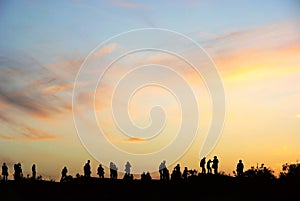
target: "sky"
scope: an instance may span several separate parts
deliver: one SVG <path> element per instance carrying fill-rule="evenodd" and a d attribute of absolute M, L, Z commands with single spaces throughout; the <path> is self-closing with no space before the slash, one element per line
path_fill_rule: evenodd
<path fill-rule="evenodd" d="M 92 175 L 96 176 L 96 169 L 100 162 L 106 167 L 105 172 L 107 178 L 109 161 L 113 161 L 122 172 L 127 160 L 131 160 L 133 172 L 138 174 L 149 170 L 156 178 L 159 161 L 166 160 L 170 170 L 178 163 L 191 169 L 199 170 L 199 161 L 204 156 L 211 158 L 216 155 L 220 159 L 219 170 L 231 175 L 239 159 L 243 160 L 246 169 L 263 163 L 279 174 L 282 164 L 297 162 L 300 158 L 300 13 L 300 4 L 297 0 L 247 1 L 138 1 L 121 0 L 103 1 L 34 1 L 4 1 L 0 3 L 0 161 L 8 164 L 11 179 L 13 172 L 13 164 L 21 162 L 25 176 L 30 173 L 32 163 L 37 164 L 37 172 L 47 179 L 59 179 L 62 167 L 67 166 L 71 175 L 83 174 L 83 165 L 90 158 L 92 167 Z M 211 135 L 216 135 L 208 150 L 201 152 Z M 216 127 L 211 125 L 217 118 L 223 121 Z M 153 48 L 144 50 L 133 51 L 140 48 Z M 224 119 L 222 107 L 216 107 L 224 104 Z"/>

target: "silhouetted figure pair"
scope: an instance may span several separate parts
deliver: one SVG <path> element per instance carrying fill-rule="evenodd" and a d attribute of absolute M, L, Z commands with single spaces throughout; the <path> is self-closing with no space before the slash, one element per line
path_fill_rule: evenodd
<path fill-rule="evenodd" d="M 141 175 L 141 180 L 144 181 L 151 181 L 152 179 L 152 178 L 149 172 L 145 173 L 144 171 Z"/>
<path fill-rule="evenodd" d="M 113 179 L 117 179 L 118 175 L 117 171 L 118 169 L 114 163 L 112 162 L 110 162 L 110 178 Z"/>
<path fill-rule="evenodd" d="M 205 174 L 206 172 L 205 166 L 206 162 L 206 157 L 203 157 L 200 162 L 200 167 L 202 168 L 202 172 L 200 173 Z"/>
<path fill-rule="evenodd" d="M 36 166 L 34 163 L 32 166 L 32 179 L 35 180 L 36 180 Z"/>
<path fill-rule="evenodd" d="M 22 168 L 20 163 L 16 164 L 14 164 L 14 180 L 21 180 L 23 176 Z"/>
<path fill-rule="evenodd" d="M 214 156 L 214 158 L 212 162 L 213 163 L 212 166 L 213 170 L 214 168 L 214 174 L 218 174 L 218 165 L 219 161 L 217 157 L 218 156 Z"/>
<path fill-rule="evenodd" d="M 181 173 L 180 166 L 178 163 L 174 168 L 171 176 L 171 180 L 176 181 L 180 180 L 181 178 Z"/>
<path fill-rule="evenodd" d="M 91 177 L 91 173 L 90 160 L 88 160 L 86 164 L 84 166 L 84 177 L 90 178 Z"/>
<path fill-rule="evenodd" d="M 161 180 L 169 180 L 169 171 L 166 166 L 166 162 L 164 159 L 164 162 L 163 160 L 159 166 L 160 181 Z"/>
<path fill-rule="evenodd" d="M 6 164 L 7 163 L 3 163 L 2 168 L 2 172 L 3 180 L 6 181 L 8 180 L 8 168 Z"/>
<path fill-rule="evenodd" d="M 123 179 L 132 180 L 133 180 L 133 176 L 130 172 L 132 171 L 130 171 L 131 169 L 131 165 L 127 160 L 127 163 L 125 165 L 125 170 L 124 168 L 125 172 Z"/>
<path fill-rule="evenodd" d="M 97 173 L 99 176 L 99 178 L 104 178 L 104 169 L 100 163 L 99 166 L 97 169 Z"/>
<path fill-rule="evenodd" d="M 238 178 L 239 176 L 240 178 L 243 174 L 244 164 L 243 165 L 242 160 L 239 160 L 239 161 L 236 168 Z"/>

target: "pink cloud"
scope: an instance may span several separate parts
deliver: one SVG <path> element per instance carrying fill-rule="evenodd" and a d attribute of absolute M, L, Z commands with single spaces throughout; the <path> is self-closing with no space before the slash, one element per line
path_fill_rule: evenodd
<path fill-rule="evenodd" d="M 93 54 L 93 56 L 94 58 L 101 57 L 112 52 L 117 48 L 117 44 L 113 43 L 111 44 L 109 44 L 103 47 Z"/>

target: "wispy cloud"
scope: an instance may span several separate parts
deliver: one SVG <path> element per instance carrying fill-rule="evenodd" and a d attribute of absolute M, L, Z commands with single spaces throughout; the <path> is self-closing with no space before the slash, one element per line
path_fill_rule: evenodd
<path fill-rule="evenodd" d="M 123 0 L 113 0 L 112 2 L 111 0 L 112 5 L 118 7 L 132 9 L 138 9 L 145 8 L 149 7 L 147 5 L 135 2 Z"/>
<path fill-rule="evenodd" d="M 72 106 L 71 105 L 71 98 L 73 85 L 73 81 L 75 77 L 76 70 L 80 67 L 81 62 L 77 60 L 66 60 L 61 62 L 57 62 L 49 65 L 42 65 L 33 57 L 24 56 L 21 58 L 13 58 L 6 56 L 2 56 L 0 72 L 0 77 L 1 81 L 0 86 L 0 121 L 3 123 L 0 125 L 1 133 L 0 138 L 4 140 L 27 140 L 31 141 L 40 140 L 46 140 L 57 139 L 56 135 L 49 134 L 38 127 L 50 119 L 55 120 L 60 114 L 70 114 Z M 36 122 L 40 122 L 39 126 L 33 125 L 32 121 Z"/>
<path fill-rule="evenodd" d="M 101 57 L 112 52 L 118 47 L 116 43 L 111 43 L 113 44 L 109 44 L 103 47 L 93 54 L 93 58 L 94 57 L 96 58 Z"/>
<path fill-rule="evenodd" d="M 58 136 L 51 134 L 48 133 L 41 129 L 30 126 L 25 123 L 18 122 L 17 126 L 11 127 L 10 126 L 10 130 L 6 131 L 5 134 L 2 130 L 0 133 L 0 139 L 4 140 L 23 141 L 34 141 L 47 140 L 51 140 L 58 139 Z"/>

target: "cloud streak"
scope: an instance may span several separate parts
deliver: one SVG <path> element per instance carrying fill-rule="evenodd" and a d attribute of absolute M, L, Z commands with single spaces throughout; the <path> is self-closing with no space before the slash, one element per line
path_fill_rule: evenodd
<path fill-rule="evenodd" d="M 57 116 L 63 114 L 69 115 L 71 111 L 71 97 L 73 85 L 73 81 L 76 71 L 80 67 L 81 62 L 77 60 L 68 60 L 61 62 L 54 63 L 50 65 L 42 65 L 34 58 L 25 56 L 21 58 L 22 63 L 20 63 L 18 58 L 11 58 L 7 56 L 2 56 L 0 72 L 0 119 L 1 123 L 0 128 L 2 130 L 0 138 L 4 140 L 27 140 L 31 141 L 42 140 L 50 140 L 58 138 L 54 135 L 51 135 L 43 131 L 38 126 L 30 126 L 28 121 L 24 121 L 25 117 L 27 120 L 38 121 L 42 125 L 44 121 L 53 120 L 57 120 Z"/>
<path fill-rule="evenodd" d="M 138 3 L 130 1 L 118 0 L 114 0 L 113 2 L 112 0 L 112 5 L 118 7 L 130 9 L 138 9 L 147 8 L 147 6 L 143 4 Z"/>

